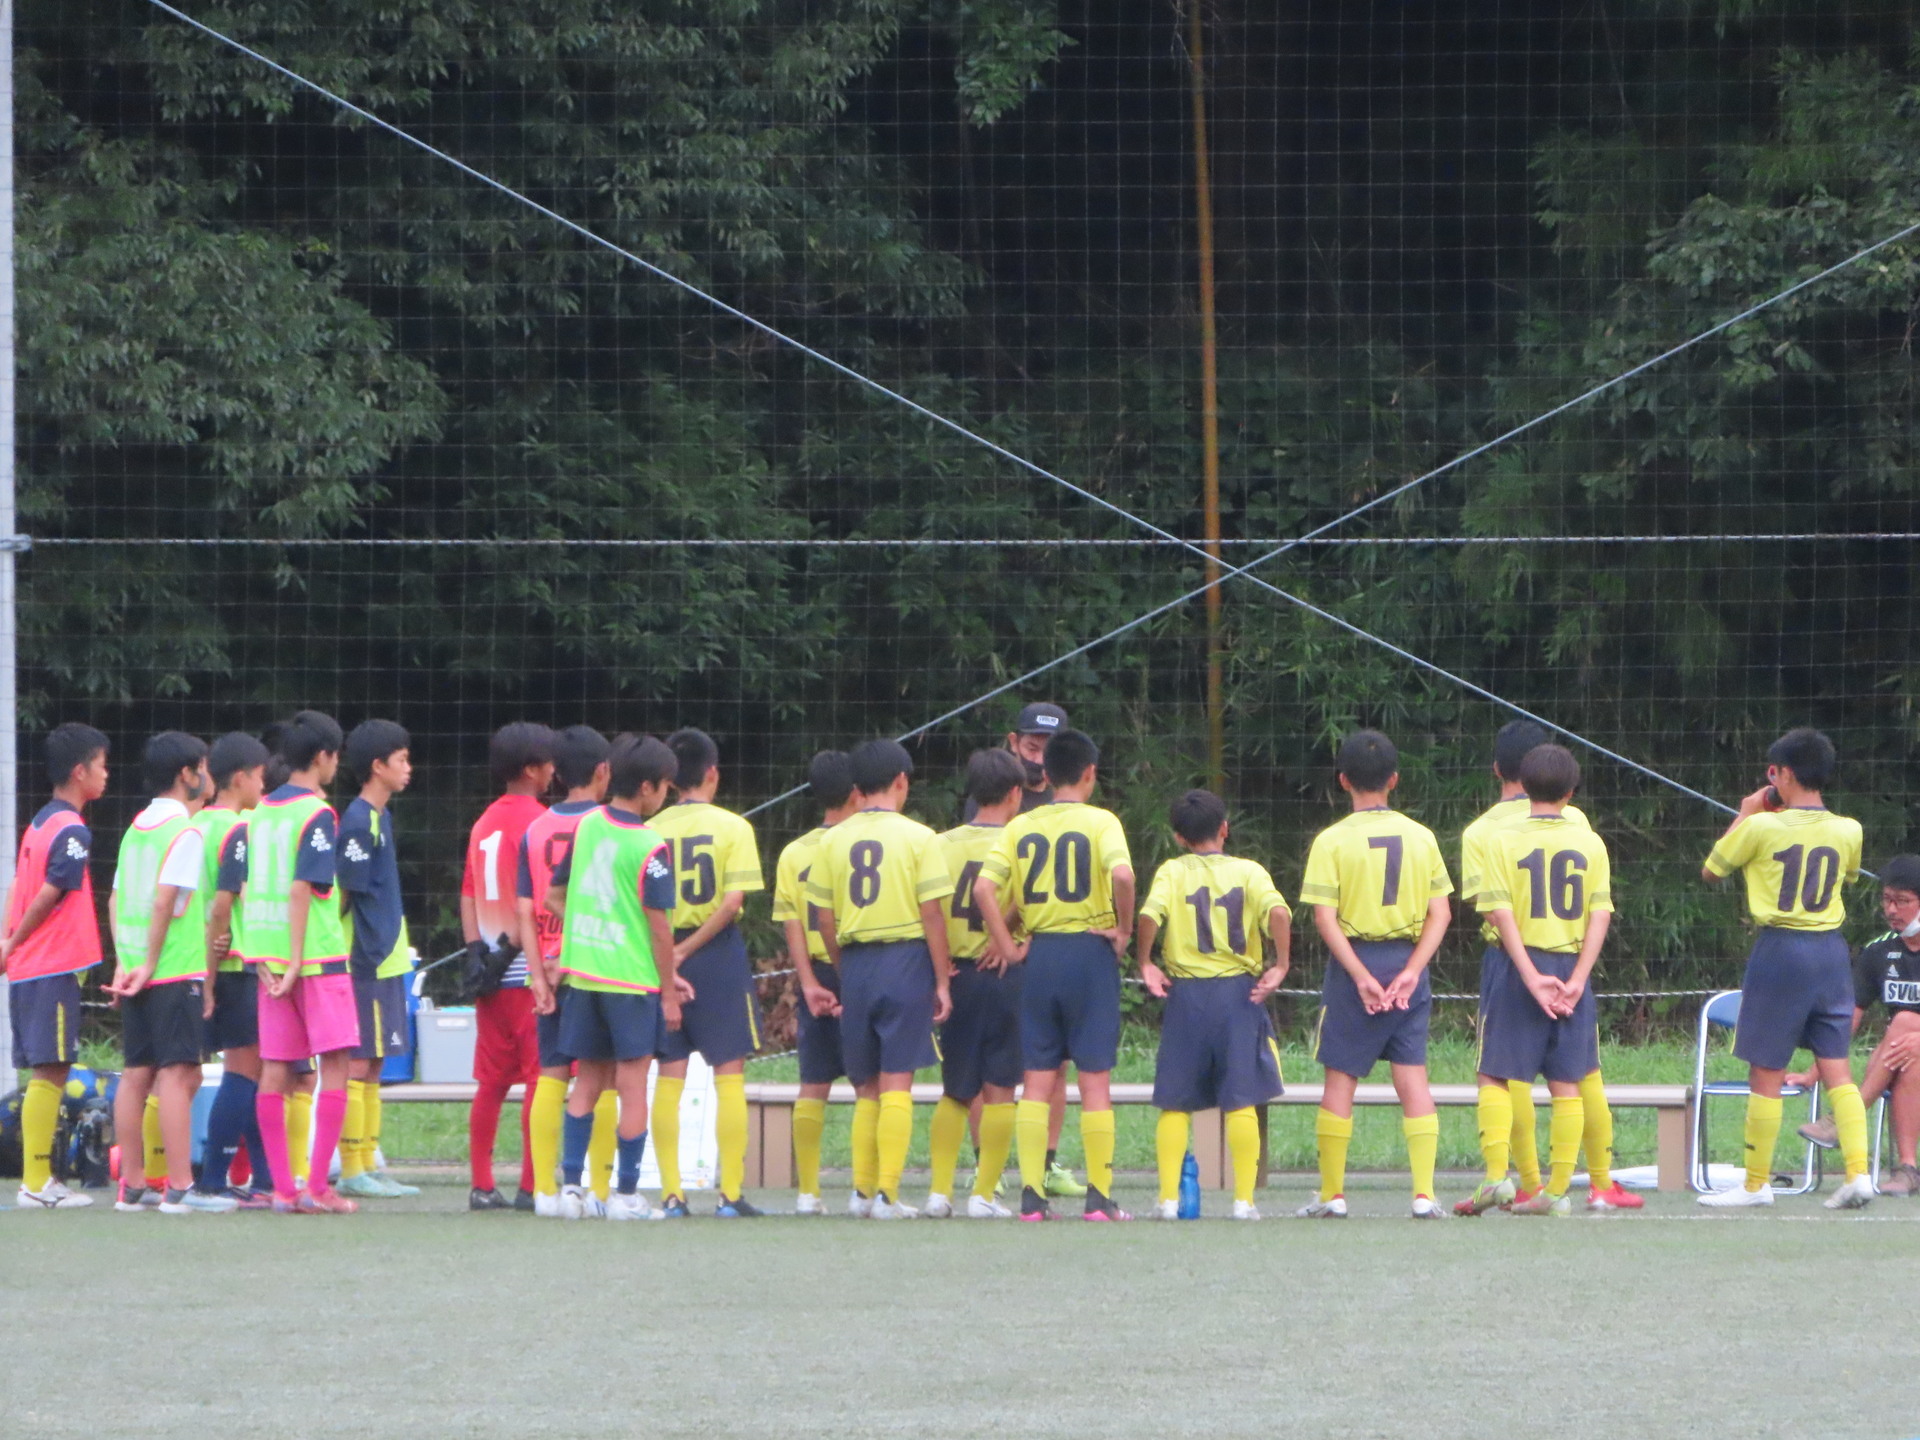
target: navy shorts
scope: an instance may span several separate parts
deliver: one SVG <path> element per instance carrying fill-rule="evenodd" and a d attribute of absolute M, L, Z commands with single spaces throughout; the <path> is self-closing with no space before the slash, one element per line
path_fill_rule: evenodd
<path fill-rule="evenodd" d="M 1329 961 L 1323 988 L 1323 1003 L 1317 1029 L 1316 1058 L 1323 1067 L 1365 1079 L 1381 1059 L 1391 1064 L 1422 1065 L 1426 1064 L 1432 990 L 1429 972 L 1424 970 L 1407 1009 L 1367 1014 L 1351 976 L 1336 962 Z M 1409 940 L 1369 941 L 1355 939 L 1351 942 L 1358 958 L 1372 976 L 1384 986 L 1403 970 L 1415 944 Z"/>
<path fill-rule="evenodd" d="M 682 1026 L 676 1031 L 663 1031 L 659 1056 L 663 1062 L 683 1061 L 696 1051 L 713 1067 L 748 1058 L 759 1049 L 761 1022 L 752 967 L 744 939 L 737 925 L 729 925 L 679 967 L 679 972 L 695 989 L 695 999 L 682 1003 Z M 694 932 L 687 929 L 675 932 L 676 942 Z"/>
<path fill-rule="evenodd" d="M 1577 1083 L 1599 1068 L 1596 1001 L 1592 985 L 1585 987 L 1572 1015 L 1555 1020 L 1541 1008 L 1502 949 L 1500 967 L 1482 994 L 1477 1072 L 1502 1080 L 1532 1082 L 1539 1075 L 1550 1081 Z M 1578 955 L 1529 948 L 1528 953 L 1540 973 L 1558 979 L 1568 979 L 1577 967 Z"/>
<path fill-rule="evenodd" d="M 13 1063 L 17 1069 L 72 1064 L 76 1060 L 81 1014 L 79 973 L 71 973 L 9 982 L 9 1010 L 13 1044 Z"/>
<path fill-rule="evenodd" d="M 933 1024 L 935 981 L 929 950 L 924 940 L 847 945 L 841 951 L 841 993 L 840 1042 L 847 1076 L 857 1087 L 884 1073 L 907 1073 L 935 1063 L 939 1058 Z"/>
<path fill-rule="evenodd" d="M 829 1084 L 847 1074 L 842 1054 L 841 1035 L 841 1016 L 816 1017 L 811 1013 L 802 994 L 799 999 L 797 1014 L 798 1037 L 797 1042 L 799 1077 L 802 1084 Z M 839 969 L 832 963 L 815 959 L 811 965 L 818 983 L 838 996 L 841 992 Z"/>
<path fill-rule="evenodd" d="M 1083 933 L 1042 933 L 1032 937 L 1021 990 L 1021 1043 L 1024 1069 L 1031 1071 L 1054 1071 L 1070 1060 L 1082 1072 L 1110 1072 L 1116 1060 L 1120 1033 L 1120 973 L 1112 943 L 1099 936 Z"/>
<path fill-rule="evenodd" d="M 361 1041 L 351 1053 L 357 1059 L 378 1059 L 410 1053 L 411 1047 L 408 1019 L 410 975 L 399 975 L 364 980 L 355 974 L 353 982 Z"/>
<path fill-rule="evenodd" d="M 185 1065 L 200 1066 L 205 1054 L 204 981 L 184 980 L 150 985 L 121 1001 L 124 1059 L 128 1069 Z"/>
<path fill-rule="evenodd" d="M 1751 950 L 1742 983 L 1741 1008 L 1734 1041 L 1735 1056 L 1762 1069 L 1785 1069 L 1797 1048 L 1808 1048 L 1817 1059 L 1837 1059 L 1849 1056 L 1854 1003 L 1850 952 L 1839 930 L 1813 932 L 1763 927 Z"/>
<path fill-rule="evenodd" d="M 212 1016 L 206 1023 L 206 1045 L 210 1052 L 256 1047 L 259 1042 L 258 1019 L 258 978 L 254 967 L 248 966 L 240 970 L 217 972 L 212 978 L 214 989 L 214 1007 Z"/>
<path fill-rule="evenodd" d="M 1021 1083 L 1024 1068 L 1020 1035 L 1021 966 L 1016 965 L 1003 972 L 980 969 L 973 960 L 955 961 L 950 982 L 952 1006 L 950 1016 L 939 1031 L 944 1095 L 969 1105 L 986 1085 L 1011 1088 Z"/>
<path fill-rule="evenodd" d="M 574 1058 L 565 1052 L 561 1045 L 561 1033 L 563 1006 L 558 1002 L 564 998 L 564 991 L 559 993 L 555 1009 L 549 1014 L 536 1014 L 536 1031 L 540 1069 L 564 1069 L 570 1067 Z"/>
<path fill-rule="evenodd" d="M 1488 944 L 1483 952 L 1481 960 L 1477 1010 L 1479 1015 L 1484 1016 L 1493 990 L 1503 973 L 1512 968 L 1501 944 L 1496 941 Z"/>
<path fill-rule="evenodd" d="M 1230 1111 L 1267 1103 L 1283 1094 L 1279 1052 L 1267 1007 L 1250 1000 L 1255 976 L 1173 979 L 1163 1016 L 1152 1103 L 1162 1110 L 1189 1112 L 1218 1108 Z"/>
<path fill-rule="evenodd" d="M 664 1027 L 658 994 L 589 990 L 565 984 L 559 990 L 559 1047 L 572 1059 L 582 1061 L 629 1061 L 653 1057 L 659 1050 Z"/>

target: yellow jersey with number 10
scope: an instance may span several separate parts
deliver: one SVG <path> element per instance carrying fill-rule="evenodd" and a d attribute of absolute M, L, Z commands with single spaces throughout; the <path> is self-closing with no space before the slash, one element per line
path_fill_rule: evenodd
<path fill-rule="evenodd" d="M 1603 840 L 1583 821 L 1569 816 L 1531 816 L 1500 829 L 1494 837 L 1493 858 L 1480 899 L 1483 911 L 1506 909 L 1513 914 L 1525 946 L 1546 951 L 1578 953 L 1584 943 L 1589 918 L 1595 911 L 1612 911 L 1609 856 Z"/>
<path fill-rule="evenodd" d="M 1219 853 L 1203 854 L 1186 853 L 1161 864 L 1139 912 L 1160 926 L 1161 968 L 1172 977 L 1198 979 L 1260 973 L 1263 968 L 1264 936 L 1274 910 L 1292 913 L 1265 868 L 1255 862 Z"/>
<path fill-rule="evenodd" d="M 930 828 L 896 812 L 873 808 L 854 814 L 827 831 L 810 865 L 806 894 L 812 904 L 832 911 L 838 944 L 883 943 L 924 937 L 920 907 L 924 902 L 943 900 L 954 889 L 938 838 Z"/>
<path fill-rule="evenodd" d="M 1422 929 L 1431 899 L 1454 890 L 1436 839 L 1428 828 L 1392 809 L 1384 807 L 1355 812 L 1319 833 L 1312 844 L 1299 895 L 1305 903 L 1335 906 L 1342 931 L 1350 937 L 1369 941 L 1416 938 Z"/>
<path fill-rule="evenodd" d="M 1017 912 L 1028 933 L 1079 933 L 1113 928 L 1116 922 L 1111 877 L 1115 867 L 1132 865 L 1122 824 L 1110 811 L 1082 802 L 1054 801 L 1017 817 L 1003 830 L 1000 840 L 985 862 L 981 873 L 994 883 L 1002 913 Z"/>
<path fill-rule="evenodd" d="M 1795 808 L 1772 812 L 1760 811 L 1740 822 L 1715 845 L 1704 865 L 1710 873 L 1724 878 L 1739 869 L 1744 872 L 1749 910 L 1758 925 L 1821 932 L 1839 928 L 1845 920 L 1843 887 L 1860 873 L 1863 833 L 1859 822 L 1821 808 Z"/>

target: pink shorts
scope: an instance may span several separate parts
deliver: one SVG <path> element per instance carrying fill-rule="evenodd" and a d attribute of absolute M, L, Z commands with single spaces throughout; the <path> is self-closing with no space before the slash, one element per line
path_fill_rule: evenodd
<path fill-rule="evenodd" d="M 277 999 L 268 993 L 269 973 L 263 972 L 259 989 L 259 1042 L 262 1059 L 289 1062 L 356 1047 L 359 1043 L 358 1013 L 349 973 L 299 977 L 290 993 Z"/>

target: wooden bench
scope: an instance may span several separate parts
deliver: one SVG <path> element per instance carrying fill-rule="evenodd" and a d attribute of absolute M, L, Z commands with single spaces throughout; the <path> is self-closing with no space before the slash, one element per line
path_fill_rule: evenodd
<path fill-rule="evenodd" d="M 795 1184 L 791 1117 L 801 1088 L 794 1082 L 749 1082 L 746 1086 L 749 1122 L 745 1184 L 753 1188 L 791 1189 Z M 1612 1109 L 1652 1109 L 1656 1112 L 1658 1185 L 1661 1190 L 1685 1190 L 1687 1138 L 1692 1120 L 1691 1087 L 1686 1084 L 1609 1086 L 1608 1095 Z M 1193 1116 L 1192 1144 L 1203 1188 L 1226 1189 L 1232 1184 L 1222 1111 L 1209 1109 Z M 382 1086 L 382 1103 L 470 1103 L 477 1089 L 473 1083 L 406 1083 Z M 1477 1106 L 1478 1088 L 1470 1084 L 1436 1084 L 1431 1087 L 1437 1106 L 1457 1108 Z M 1115 1083 L 1111 1088 L 1114 1105 L 1151 1105 L 1152 1085 Z M 1361 1084 L 1356 1091 L 1356 1105 L 1397 1106 L 1398 1100 L 1390 1084 Z M 1320 1085 L 1294 1084 L 1273 1104 L 1319 1106 L 1323 1091 Z M 915 1084 L 912 1093 L 916 1105 L 935 1105 L 942 1093 L 938 1083 Z M 851 1104 L 856 1097 L 850 1085 L 839 1081 L 829 1093 L 829 1104 Z M 1260 1106 L 1262 1144 L 1259 1183 L 1266 1181 L 1266 1109 Z M 1068 1085 L 1068 1105 L 1079 1103 L 1078 1086 Z M 515 1085 L 508 1098 L 518 1101 L 523 1087 Z"/>

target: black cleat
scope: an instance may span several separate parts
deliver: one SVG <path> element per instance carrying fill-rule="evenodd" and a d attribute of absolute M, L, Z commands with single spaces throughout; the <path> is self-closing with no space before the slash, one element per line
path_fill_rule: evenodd
<path fill-rule="evenodd" d="M 518 1191 L 512 1204 L 513 1209 L 520 1212 L 533 1213 L 536 1208 L 534 1195 L 528 1191 L 523 1189 Z"/>
<path fill-rule="evenodd" d="M 715 1215 L 720 1218 L 752 1218 L 762 1216 L 764 1212 L 743 1197 L 728 1199 L 723 1196 L 716 1208 Z"/>
<path fill-rule="evenodd" d="M 469 1211 L 474 1212 L 502 1210 L 512 1209 L 512 1205 L 497 1188 L 484 1190 L 476 1186 L 470 1189 L 468 1204 Z"/>
<path fill-rule="evenodd" d="M 1029 1185 L 1022 1189 L 1019 1218 L 1025 1222 L 1045 1222 L 1054 1218 L 1046 1199 Z"/>

